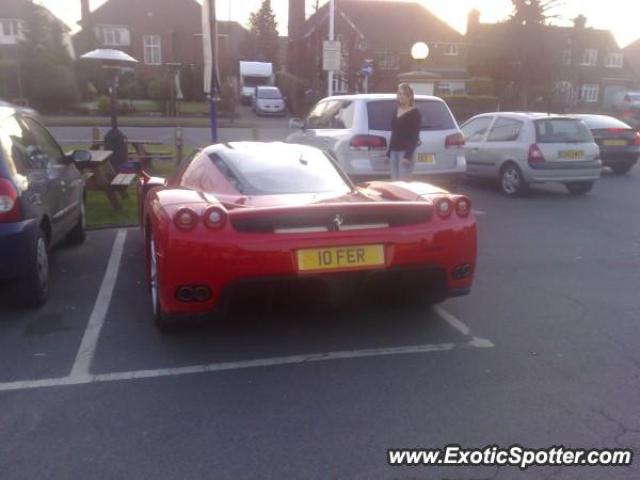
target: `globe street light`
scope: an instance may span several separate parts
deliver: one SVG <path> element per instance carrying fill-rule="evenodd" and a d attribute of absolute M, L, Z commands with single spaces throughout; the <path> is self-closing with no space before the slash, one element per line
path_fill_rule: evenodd
<path fill-rule="evenodd" d="M 118 129 L 117 120 L 117 100 L 118 76 L 124 65 L 138 63 L 138 61 L 124 52 L 112 49 L 96 49 L 81 56 L 80 58 L 89 60 L 100 61 L 103 68 L 110 71 L 112 83 L 110 95 L 111 130 L 105 135 L 104 140 L 105 149 L 113 150 L 113 163 L 116 168 L 128 161 L 128 155 L 126 142 L 126 138 L 122 132 Z"/>
<path fill-rule="evenodd" d="M 418 70 L 420 70 L 420 66 L 423 61 L 428 57 L 429 53 L 429 48 L 427 44 L 423 42 L 416 42 L 411 49 L 411 54 L 412 58 L 416 61 L 418 66 Z"/>

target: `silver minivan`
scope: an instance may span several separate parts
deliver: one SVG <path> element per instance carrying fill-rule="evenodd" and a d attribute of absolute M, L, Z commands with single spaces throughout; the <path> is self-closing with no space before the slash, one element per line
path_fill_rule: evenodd
<path fill-rule="evenodd" d="M 330 152 L 349 176 L 389 175 L 390 169 L 386 155 L 390 138 L 391 120 L 396 107 L 396 94 L 359 94 L 328 97 L 318 102 L 304 120 L 292 119 L 289 126 L 298 130 L 287 137 L 287 142 L 314 146 Z M 415 175 L 426 175 L 434 179 L 455 180 L 464 174 L 466 167 L 464 152 L 464 138 L 453 115 L 444 101 L 435 96 L 416 95 L 415 100 L 422 117 L 420 140 L 416 153 Z"/>
<path fill-rule="evenodd" d="M 600 178 L 602 166 L 599 154 L 599 149 L 586 125 L 580 120 L 565 116 L 526 112 L 497 112 L 474 116 L 461 126 L 466 139 L 465 152 L 467 164 L 467 175 L 499 179 L 500 190 L 507 196 L 515 196 L 525 193 L 531 183 L 555 182 L 563 182 L 571 194 L 584 194 L 591 190 L 596 179 Z"/>

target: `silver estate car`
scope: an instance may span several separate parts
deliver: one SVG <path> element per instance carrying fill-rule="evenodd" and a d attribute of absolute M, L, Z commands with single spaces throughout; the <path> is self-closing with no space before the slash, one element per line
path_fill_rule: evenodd
<path fill-rule="evenodd" d="M 291 119 L 290 127 L 299 129 L 287 137 L 287 142 L 314 146 L 329 152 L 336 159 L 347 174 L 353 176 L 389 175 L 390 169 L 386 155 L 390 138 L 391 120 L 396 107 L 396 94 L 358 94 L 328 97 L 319 101 L 304 120 Z M 416 95 L 415 100 L 422 117 L 420 143 L 416 150 L 416 160 L 415 175 L 427 175 L 434 180 L 438 179 L 455 180 L 464 175 L 466 167 L 464 152 L 464 138 L 450 110 L 443 100 L 432 96 Z"/>
<path fill-rule="evenodd" d="M 580 120 L 564 116 L 525 112 L 499 112 L 478 115 L 468 120 L 461 127 L 466 139 L 465 152 L 467 163 L 467 174 L 471 176 L 492 177 L 498 179 L 501 191 L 508 196 L 517 196 L 526 192 L 530 183 L 562 182 L 571 194 L 584 194 L 591 190 L 595 181 L 601 176 L 602 165 L 599 155 L 599 149 L 586 125 Z"/>

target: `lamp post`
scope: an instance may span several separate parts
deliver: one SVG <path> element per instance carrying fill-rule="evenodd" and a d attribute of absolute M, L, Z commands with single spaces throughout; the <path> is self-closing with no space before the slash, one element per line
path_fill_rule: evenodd
<path fill-rule="evenodd" d="M 100 61 L 104 69 L 110 72 L 111 78 L 110 100 L 111 128 L 104 138 L 105 149 L 113 150 L 113 158 L 112 163 L 116 169 L 121 165 L 128 161 L 128 156 L 126 138 L 122 132 L 118 129 L 117 116 L 117 110 L 118 102 L 117 93 L 119 74 L 124 66 L 139 63 L 136 59 L 121 51 L 112 49 L 97 49 L 80 56 L 81 59 L 96 61 Z"/>
<path fill-rule="evenodd" d="M 429 54 L 429 48 L 427 44 L 423 42 L 416 42 L 411 49 L 411 54 L 412 58 L 416 61 L 417 65 L 417 70 L 420 71 L 422 63 L 425 61 Z"/>

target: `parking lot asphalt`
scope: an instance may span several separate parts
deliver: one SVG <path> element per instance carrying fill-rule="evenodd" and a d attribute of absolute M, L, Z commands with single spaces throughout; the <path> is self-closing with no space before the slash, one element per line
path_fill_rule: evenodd
<path fill-rule="evenodd" d="M 640 449 L 640 355 L 636 346 L 640 331 L 640 218 L 636 212 L 640 196 L 640 168 L 623 177 L 605 174 L 589 195 L 573 198 L 560 186 L 542 186 L 522 199 L 506 199 L 482 181 L 464 185 L 478 213 L 479 251 L 476 282 L 471 295 L 445 302 L 439 308 L 354 306 L 309 306 L 285 300 L 274 306 L 258 305 L 233 313 L 224 325 L 167 335 L 158 333 L 153 325 L 144 279 L 140 233 L 135 229 L 93 231 L 84 246 L 59 248 L 53 257 L 51 302 L 38 311 L 23 311 L 0 303 L 0 434 L 4 440 L 0 455 L 1 478 L 200 478 L 499 479 L 628 479 L 640 477 L 637 459 L 631 467 L 533 467 L 523 472 L 514 467 L 388 467 L 386 453 L 388 448 L 440 448 L 453 443 L 466 447 L 503 446 L 595 448 L 616 447 Z M 89 357 L 78 355 L 89 330 L 97 334 Z M 89 358 L 88 375 L 73 374 L 80 358 Z M 116 268 L 112 291 L 104 280 L 109 262 Z M 114 244 L 123 236 L 122 257 L 114 261 Z M 106 295 L 108 308 L 100 315 L 98 298 Z"/>

